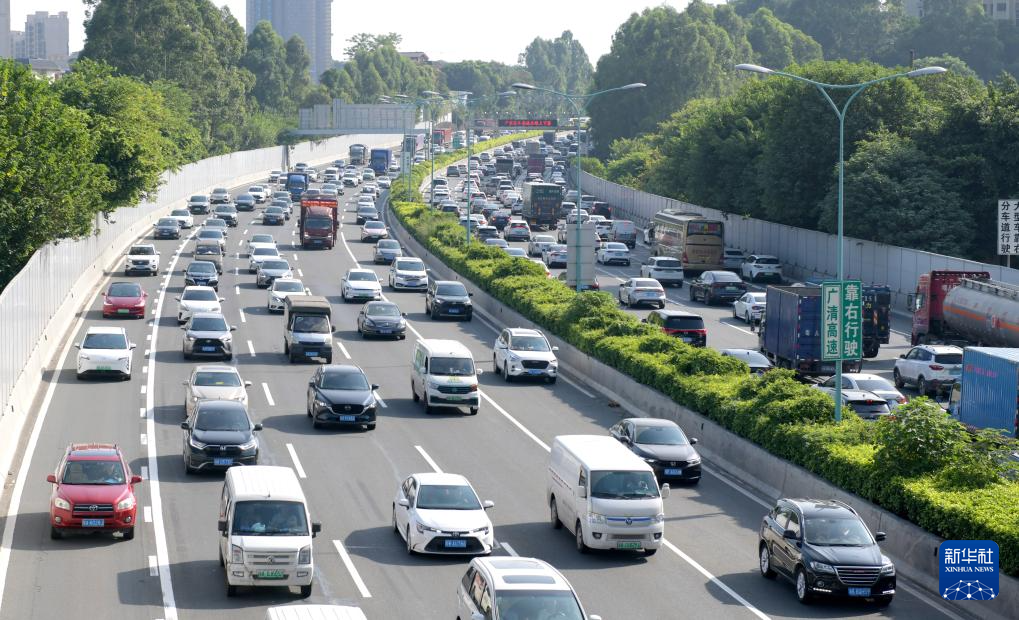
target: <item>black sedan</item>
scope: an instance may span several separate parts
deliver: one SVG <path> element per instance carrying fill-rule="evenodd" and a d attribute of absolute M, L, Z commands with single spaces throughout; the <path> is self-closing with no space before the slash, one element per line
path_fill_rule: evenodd
<path fill-rule="evenodd" d="M 702 300 L 707 306 L 719 302 L 734 302 L 747 292 L 747 286 L 737 274 L 729 271 L 716 270 L 703 272 L 699 277 L 691 282 L 689 288 L 689 297 L 691 301 Z"/>
<path fill-rule="evenodd" d="M 357 318 L 357 330 L 363 337 L 374 336 L 388 336 L 400 339 L 405 339 L 407 326 L 405 319 L 406 314 L 401 312 L 399 308 L 395 303 L 384 301 L 370 301 L 363 306 Z"/>
<path fill-rule="evenodd" d="M 224 470 L 235 465 L 254 465 L 258 463 L 259 443 L 253 432 L 262 430 L 262 425 L 252 423 L 245 405 L 237 401 L 213 400 L 198 401 L 190 417 L 180 425 L 183 432 L 183 461 L 186 474 L 215 469 Z"/>
<path fill-rule="evenodd" d="M 651 466 L 659 483 L 670 482 L 683 482 L 698 483 L 701 477 L 701 458 L 692 445 L 698 443 L 696 438 L 688 439 L 680 427 L 670 420 L 650 418 L 626 418 L 610 428 L 610 434 Z"/>
<path fill-rule="evenodd" d="M 312 420 L 313 427 L 318 428 L 326 423 L 374 430 L 376 426 L 376 416 L 377 402 L 374 392 L 379 386 L 370 384 L 364 372 L 360 367 L 352 365 L 327 365 L 318 368 L 308 384 L 306 413 Z"/>
<path fill-rule="evenodd" d="M 262 215 L 262 223 L 265 225 L 277 225 L 281 226 L 285 224 L 286 216 L 282 207 L 276 206 L 271 206 L 266 208 Z"/>
<path fill-rule="evenodd" d="M 236 209 L 239 211 L 254 211 L 256 206 L 257 200 L 253 195 L 245 193 L 236 197 L 235 202 Z"/>
<path fill-rule="evenodd" d="M 165 218 L 160 218 L 155 225 L 154 230 L 154 238 L 159 239 L 180 239 L 180 223 L 177 219 L 170 217 Z"/>

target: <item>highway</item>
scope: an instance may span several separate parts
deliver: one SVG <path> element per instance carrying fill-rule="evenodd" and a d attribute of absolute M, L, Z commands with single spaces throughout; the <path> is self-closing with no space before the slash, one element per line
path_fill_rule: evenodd
<path fill-rule="evenodd" d="M 233 364 L 248 381 L 252 419 L 262 423 L 261 463 L 293 467 L 298 473 L 315 519 L 324 525 L 314 544 L 316 577 L 310 602 L 357 604 L 372 618 L 456 618 L 455 591 L 468 559 L 407 556 L 402 538 L 392 530 L 391 507 L 398 483 L 410 473 L 439 470 L 467 475 L 483 500 L 492 499 L 497 553 L 540 557 L 564 571 L 590 612 L 609 619 L 648 618 L 958 618 L 933 597 L 921 593 L 900 573 L 900 590 L 890 608 L 880 611 L 861 601 L 800 606 L 789 583 L 761 579 L 756 565 L 757 529 L 773 498 L 759 498 L 709 464 L 699 486 L 676 488 L 666 503 L 666 548 L 653 557 L 601 553 L 579 556 L 568 533 L 550 528 L 544 496 L 548 446 L 557 434 L 601 433 L 626 414 L 568 375 L 555 385 L 506 383 L 491 371 L 492 344 L 498 332 L 479 315 L 470 323 L 428 320 L 420 293 L 384 291 L 408 314 L 409 332 L 405 341 L 364 340 L 354 331 L 358 305 L 342 303 L 339 282 L 346 268 L 372 267 L 384 282 L 388 267 L 371 265 L 372 244 L 360 243 L 353 212 L 357 193 L 348 189 L 344 204 L 343 242 L 332 250 L 305 251 L 297 247 L 294 220 L 283 227 L 261 226 L 257 214 L 241 213 L 239 227 L 231 229 L 220 291 L 225 316 L 236 326 Z M 73 347 L 88 326 L 115 323 L 100 317 L 100 299 L 91 299 L 40 399 L 38 420 L 24 448 L 25 485 L 12 488 L 11 512 L 17 516 L 8 564 L 0 563 L 0 620 L 44 620 L 81 615 L 129 619 L 180 618 L 261 618 L 266 606 L 300 602 L 295 592 L 271 588 L 248 590 L 228 599 L 217 552 L 216 520 L 223 474 L 185 476 L 181 457 L 184 380 L 197 362 L 183 360 L 174 297 L 181 292 L 194 241 L 156 241 L 164 272 L 159 277 L 110 277 L 142 282 L 150 297 L 149 319 L 115 322 L 126 327 L 135 344 L 134 375 L 129 382 L 75 380 Z M 315 364 L 288 364 L 282 353 L 283 319 L 266 311 L 267 291 L 257 288 L 240 251 L 243 241 L 255 233 L 272 232 L 298 276 L 314 294 L 329 297 L 338 329 L 334 363 L 360 364 L 384 401 L 375 431 L 313 430 L 305 412 L 305 392 Z M 71 441 L 117 441 L 146 480 L 137 487 L 141 523 L 133 541 L 102 536 L 49 539 L 47 475 Z M 480 378 L 484 394 L 480 415 L 426 414 L 410 399 L 409 372 L 413 344 L 418 337 L 456 339 L 468 346 L 487 373 Z M 728 316 L 729 309 L 695 307 L 708 322 L 711 347 L 749 347 L 757 339 Z M 613 279 L 637 271 L 605 268 L 602 289 L 614 294 Z M 687 306 L 684 290 L 669 292 L 678 305 Z M 882 349 L 882 357 L 901 352 L 897 345 Z"/>

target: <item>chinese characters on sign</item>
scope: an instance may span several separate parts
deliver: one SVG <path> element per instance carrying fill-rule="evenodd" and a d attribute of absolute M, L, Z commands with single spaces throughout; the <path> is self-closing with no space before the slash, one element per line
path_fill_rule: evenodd
<path fill-rule="evenodd" d="M 559 125 L 556 119 L 498 119 L 498 126 L 504 128 L 555 128 Z"/>
<path fill-rule="evenodd" d="M 999 585 L 998 545 L 994 541 L 986 540 L 963 541 L 957 540 L 947 540 L 942 543 L 939 549 L 939 589 L 945 599 L 960 601 L 965 600 L 991 600 L 997 596 Z"/>
<path fill-rule="evenodd" d="M 847 281 L 843 282 L 822 282 L 822 359 L 826 361 L 861 359 L 862 354 L 862 286 L 860 281 Z"/>
<path fill-rule="evenodd" d="M 1019 254 L 1019 199 L 998 200 L 998 255 L 1012 255 Z"/>

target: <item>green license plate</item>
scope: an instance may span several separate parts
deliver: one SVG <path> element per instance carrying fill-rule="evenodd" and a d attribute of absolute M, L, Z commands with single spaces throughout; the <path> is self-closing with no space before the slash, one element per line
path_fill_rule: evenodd
<path fill-rule="evenodd" d="M 617 549 L 633 550 L 637 550 L 642 549 L 642 543 L 637 541 L 622 541 L 617 543 Z"/>
<path fill-rule="evenodd" d="M 123 308 L 121 308 L 117 310 L 118 313 L 123 314 L 129 313 L 129 309 Z"/>
<path fill-rule="evenodd" d="M 458 401 L 462 400 L 462 397 L 458 396 L 450 395 L 446 397 L 447 400 L 452 401 Z"/>
<path fill-rule="evenodd" d="M 111 366 L 97 366 L 97 370 L 100 371 L 109 371 L 112 369 Z"/>
<path fill-rule="evenodd" d="M 259 579 L 285 579 L 286 575 L 283 571 L 284 570 L 277 569 L 273 570 L 262 570 L 257 572 L 255 576 Z"/>

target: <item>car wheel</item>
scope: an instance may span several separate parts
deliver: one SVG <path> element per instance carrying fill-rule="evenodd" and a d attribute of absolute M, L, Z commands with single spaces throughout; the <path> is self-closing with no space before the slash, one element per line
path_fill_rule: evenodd
<path fill-rule="evenodd" d="M 578 552 L 582 554 L 588 554 L 589 548 L 586 544 L 583 539 L 583 533 L 580 521 L 578 520 L 575 525 L 575 544 Z"/>
<path fill-rule="evenodd" d="M 732 313 L 733 319 L 739 318 L 737 316 L 735 305 L 733 305 L 733 309 Z"/>
<path fill-rule="evenodd" d="M 411 534 L 409 524 L 406 530 L 406 548 L 407 554 L 412 556 L 416 554 L 412 546 L 411 538 Z"/>
<path fill-rule="evenodd" d="M 546 379 L 547 383 L 552 385 L 556 384 L 557 380 L 557 377 L 550 377 Z"/>
<path fill-rule="evenodd" d="M 747 324 L 751 324 L 751 319 L 749 311 L 747 311 L 744 315 L 743 319 Z"/>
<path fill-rule="evenodd" d="M 797 568 L 794 581 L 795 581 L 795 588 L 797 599 L 801 604 L 809 604 L 811 597 L 808 587 L 806 575 L 803 568 Z"/>
<path fill-rule="evenodd" d="M 310 597 L 312 593 L 312 585 L 310 584 L 305 586 L 300 586 L 300 598 L 304 599 Z"/>
<path fill-rule="evenodd" d="M 84 380 L 85 376 L 85 375 L 79 372 L 76 372 L 76 379 L 79 380 Z"/>
<path fill-rule="evenodd" d="M 237 586 L 228 583 L 226 587 L 226 594 L 228 597 L 232 597 L 236 596 L 237 592 Z"/>
<path fill-rule="evenodd" d="M 328 365 L 332 363 L 333 358 L 331 354 L 324 357 L 324 361 L 326 365 Z"/>
<path fill-rule="evenodd" d="M 562 529 L 562 523 L 559 518 L 556 501 L 554 497 L 550 501 L 550 523 L 553 529 Z"/>
<path fill-rule="evenodd" d="M 196 470 L 192 468 L 189 457 L 184 455 L 183 460 L 185 475 L 192 475 L 196 473 Z"/>
<path fill-rule="evenodd" d="M 928 387 L 926 379 L 922 375 L 918 377 L 916 385 L 917 390 L 921 396 L 926 396 L 928 393 Z"/>
<path fill-rule="evenodd" d="M 471 311 L 466 314 L 465 321 L 467 322 L 471 322 L 472 320 L 473 312 Z"/>
<path fill-rule="evenodd" d="M 696 301 L 696 297 L 695 290 L 692 286 L 687 290 L 689 290 L 688 295 L 690 301 Z"/>
<path fill-rule="evenodd" d="M 225 567 L 225 562 L 222 554 L 222 550 L 223 549 L 219 548 L 218 553 L 219 564 L 221 567 Z"/>
<path fill-rule="evenodd" d="M 625 266 L 629 267 L 631 264 L 631 263 L 628 259 L 625 263 Z"/>
<path fill-rule="evenodd" d="M 902 378 L 898 370 L 899 369 L 893 369 L 893 382 L 896 388 L 901 389 L 906 385 Z"/>
<path fill-rule="evenodd" d="M 59 540 L 63 538 L 63 534 L 61 530 L 55 527 L 51 526 L 50 533 L 50 538 L 54 540 Z"/>
<path fill-rule="evenodd" d="M 508 383 L 512 382 L 513 378 L 509 373 L 508 368 L 508 363 L 504 362 L 502 369 L 502 374 L 504 381 Z"/>
<path fill-rule="evenodd" d="M 667 304 L 663 301 L 661 302 L 659 302 L 659 309 L 664 309 L 666 305 Z"/>
<path fill-rule="evenodd" d="M 289 354 L 289 346 L 287 341 L 285 339 L 284 341 L 284 347 L 283 345 L 284 350 L 284 354 L 290 355 Z"/>
<path fill-rule="evenodd" d="M 134 540 L 135 528 L 133 527 L 130 528 L 122 532 L 122 539 L 126 541 Z"/>
<path fill-rule="evenodd" d="M 759 568 L 762 576 L 768 579 L 774 579 L 776 575 L 770 564 L 770 551 L 765 543 L 760 544 L 759 563 Z"/>

